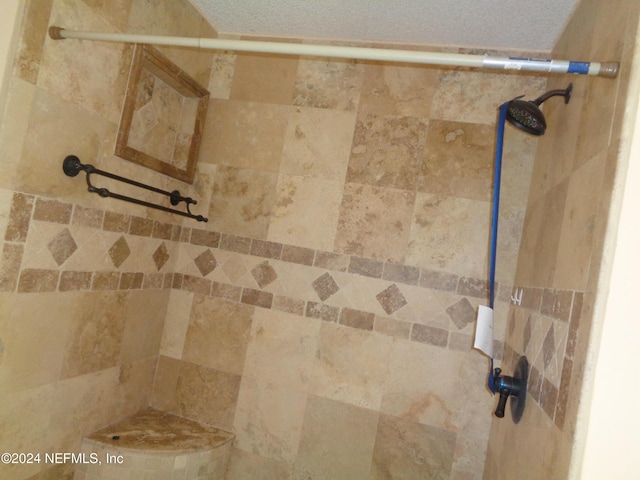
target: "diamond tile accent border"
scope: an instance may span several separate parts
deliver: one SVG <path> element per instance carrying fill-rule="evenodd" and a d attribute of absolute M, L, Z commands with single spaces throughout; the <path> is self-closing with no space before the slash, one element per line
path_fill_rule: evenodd
<path fill-rule="evenodd" d="M 213 253 L 210 249 L 204 251 L 193 260 L 203 277 L 205 277 L 215 270 L 218 264 L 215 257 Z"/>
<path fill-rule="evenodd" d="M 407 304 L 407 301 L 396 284 L 392 284 L 391 286 L 379 293 L 376 297 L 378 301 L 387 314 L 391 315 Z"/>
<path fill-rule="evenodd" d="M 78 248 L 76 243 L 71 233 L 68 228 L 65 228 L 50 241 L 47 246 L 58 266 L 62 265 Z"/>
<path fill-rule="evenodd" d="M 226 298 L 233 301 L 338 323 L 348 327 L 376 332 L 380 334 L 457 350 L 468 350 L 472 339 L 467 327 L 475 320 L 474 300 L 486 297 L 487 281 L 411 266 L 226 234 L 66 203 L 15 192 L 2 249 L 0 269 L 0 290 L 6 292 L 70 291 L 148 289 L 181 289 L 199 294 Z M 288 297 L 280 286 L 274 289 L 278 294 L 206 278 L 219 266 L 218 252 L 228 252 L 248 256 L 244 261 L 255 266 L 249 271 L 260 289 L 270 286 L 279 278 L 278 265 L 284 262 L 297 268 L 321 270 L 309 286 L 318 297 L 300 298 Z M 447 293 L 444 297 L 453 300 L 442 313 L 450 317 L 452 324 L 450 329 L 403 319 L 412 310 L 405 308 L 417 300 L 416 293 L 404 295 L 402 285 Z M 113 241 L 106 255 L 112 269 L 96 261 L 96 266 L 86 265 L 84 271 L 64 269 L 65 262 L 77 251 L 75 228 L 104 230 Z M 521 307 L 562 322 L 571 321 L 572 303 L 582 298 L 583 292 L 529 288 Z M 64 226 L 47 245 L 59 269 L 21 268 L 22 260 L 31 222 L 57 223 Z M 389 282 L 389 286 L 378 292 L 371 291 L 379 305 L 372 305 L 373 311 L 366 311 L 368 307 L 338 306 L 328 304 L 341 289 L 339 273 L 358 283 L 363 276 L 376 283 Z M 205 247 L 182 251 L 191 252 L 195 275 L 175 272 L 159 273 L 165 268 L 179 243 Z M 147 271 L 119 271 L 127 259 L 144 251 L 139 247 L 149 241 L 140 237 L 160 239 L 161 243 L 148 254 L 148 264 L 135 259 Z M 562 400 L 562 388 L 546 379 L 543 372 L 535 372 L 539 377 L 538 400 L 555 395 Z M 560 344 L 557 336 L 547 340 L 543 352 L 550 365 Z M 552 365 L 562 369 L 562 383 L 570 374 L 571 358 L 564 361 L 554 360 Z M 514 354 L 514 349 L 496 341 L 497 357 Z M 567 355 L 575 343 L 576 327 L 568 326 Z M 507 301 L 512 289 L 498 286 L 498 300 Z M 381 306 L 387 316 L 376 315 Z M 251 257 L 264 260 L 257 263 L 249 261 Z"/>
<path fill-rule="evenodd" d="M 166 245 L 163 241 L 158 248 L 154 252 L 152 256 L 154 262 L 158 271 L 160 271 L 165 264 L 166 264 L 170 257 Z"/>
<path fill-rule="evenodd" d="M 583 303 L 585 292 L 569 290 L 546 289 L 535 287 L 513 287 L 523 291 L 521 305 L 510 305 L 508 330 L 503 353 L 504 363 L 509 369 L 513 367 L 521 355 L 526 353 L 530 362 L 529 383 L 528 390 L 532 398 L 561 431 L 564 427 L 569 401 L 569 388 L 575 373 L 573 367 L 573 357 L 578 334 L 578 328 L 583 312 Z M 567 331 L 566 344 L 563 352 L 560 334 L 563 330 Z"/>
<path fill-rule="evenodd" d="M 276 280 L 278 276 L 273 267 L 269 264 L 268 260 L 260 264 L 250 271 L 252 275 L 261 289 L 267 286 Z"/>
<path fill-rule="evenodd" d="M 109 255 L 115 267 L 119 268 L 122 264 L 130 255 L 131 251 L 128 245 L 124 236 L 121 236 L 112 246 L 109 250 Z"/>
<path fill-rule="evenodd" d="M 311 283 L 313 287 L 321 301 L 325 301 L 340 290 L 340 288 L 331 275 L 327 272 L 326 272 Z"/>

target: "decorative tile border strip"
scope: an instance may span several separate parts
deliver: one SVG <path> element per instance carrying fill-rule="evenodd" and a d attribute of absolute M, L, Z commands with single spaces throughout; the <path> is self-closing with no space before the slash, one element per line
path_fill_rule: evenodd
<path fill-rule="evenodd" d="M 507 336 L 504 346 L 504 364 L 514 368 L 519 357 L 524 354 L 521 349 L 528 350 L 530 339 L 526 334 L 533 315 L 539 315 L 556 322 L 567 324 L 567 337 L 561 360 L 562 364 L 559 381 L 551 382 L 536 365 L 531 365 L 529 380 L 528 392 L 536 403 L 560 430 L 564 429 L 568 405 L 570 384 L 573 376 L 574 356 L 578 338 L 578 331 L 582 313 L 585 292 L 565 289 L 552 289 L 533 287 L 518 287 L 522 292 L 522 305 L 511 305 Z M 554 336 L 547 334 L 539 347 L 546 360 L 557 354 Z M 512 344 L 522 339 L 514 337 L 516 315 L 528 319 L 521 348 Z"/>
<path fill-rule="evenodd" d="M 341 272 L 391 283 L 375 297 L 389 316 L 408 303 L 397 286 L 402 285 L 447 292 L 464 297 L 487 298 L 487 281 L 443 272 L 342 254 L 311 249 L 172 224 L 130 215 L 90 208 L 23 193 L 14 192 L 5 233 L 0 268 L 0 291 L 21 293 L 153 289 L 179 289 L 210 296 L 218 296 L 257 307 L 274 309 L 409 340 L 459 350 L 469 350 L 472 340 L 471 335 L 434 326 L 381 316 L 369 311 L 323 303 L 339 288 L 329 272 Z M 64 264 L 78 248 L 69 228 L 63 229 L 46 245 L 59 268 L 29 268 L 22 265 L 30 227 L 39 222 L 84 227 L 120 235 L 107 252 L 114 267 L 108 271 L 88 268 L 84 271 L 65 269 Z M 169 249 L 175 244 L 187 244 L 268 259 L 251 272 L 260 288 L 243 287 L 204 278 L 218 266 L 212 250 L 201 251 L 193 260 L 202 277 L 181 273 L 159 271 L 168 263 Z M 320 301 L 277 295 L 261 289 L 277 276 L 268 260 L 319 268 L 326 271 L 312 283 Z M 120 271 L 123 262 L 132 254 L 129 245 L 132 237 L 147 237 L 164 241 L 151 255 L 157 271 Z M 459 330 L 470 322 L 456 320 L 469 314 L 470 309 L 475 317 L 474 307 L 464 298 L 445 310 Z M 503 342 L 495 342 L 499 358 Z"/>

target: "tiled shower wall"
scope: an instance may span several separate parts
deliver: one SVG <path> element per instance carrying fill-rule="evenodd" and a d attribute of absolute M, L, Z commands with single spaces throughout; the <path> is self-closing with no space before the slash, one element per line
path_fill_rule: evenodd
<path fill-rule="evenodd" d="M 422 478 L 473 479 L 482 477 L 487 434 L 495 401 L 484 387 L 488 364 L 485 358 L 470 349 L 477 304 L 486 303 L 487 250 L 496 106 L 520 93 L 533 97 L 545 90 L 546 78 L 368 63 L 220 53 L 216 55 L 209 87 L 212 96 L 199 163 L 212 177 L 208 228 L 220 234 L 210 248 L 188 243 L 179 251 L 152 402 L 153 406 L 230 429 L 237 434 L 228 479 L 345 478 Z M 499 279 L 503 285 L 496 332 L 504 332 L 506 307 L 511 288 L 536 140 L 509 128 L 506 140 Z"/>
<path fill-rule="evenodd" d="M 228 478 L 481 478 L 494 399 L 485 390 L 486 359 L 470 349 L 476 305 L 485 303 L 494 126 L 498 104 L 523 93 L 531 98 L 545 90 L 546 78 L 410 66 L 164 50 L 167 55 L 212 91 L 196 182 L 192 188 L 112 156 L 131 49 L 120 45 L 75 41 L 54 42 L 44 36 L 49 23 L 75 29 L 212 36 L 213 32 L 186 3 L 135 0 L 97 5 L 79 0 L 28 1 L 22 39 L 3 119 L 1 177 L 2 260 L 2 378 L 7 386 L 2 395 L 2 446 L 8 451 L 77 449 L 80 436 L 148 404 L 230 430 L 237 436 Z M 506 135 L 498 279 L 501 285 L 496 332 L 504 331 L 536 140 L 509 128 Z M 88 194 L 82 178 L 69 179 L 61 173 L 61 161 L 69 153 L 104 169 L 170 190 L 177 188 L 200 201 L 193 209 L 210 217 L 209 224 L 181 223 L 168 215 Z M 14 478 L 27 478 L 43 466 L 29 466 L 11 472 Z M 61 479 L 72 467 L 58 465 L 51 475 Z M 39 412 L 23 423 L 24 410 Z"/>
<path fill-rule="evenodd" d="M 638 67 L 631 64 L 636 43 L 640 4 L 632 0 L 609 2 L 598 0 L 582 0 L 555 49 L 554 57 L 598 61 L 621 61 L 621 71 L 616 79 L 576 77 L 550 79 L 549 88 L 565 88 L 570 80 L 574 86 L 572 99 L 568 105 L 550 100 L 545 108 L 549 129 L 539 144 L 534 165 L 515 282 L 515 286 L 523 290 L 522 305 L 511 307 L 508 314 L 504 363 L 510 371 L 520 355 L 526 355 L 531 365 L 528 402 L 522 421 L 517 426 L 510 422 L 493 421 L 484 479 L 488 480 L 519 479 L 554 479 L 579 478 L 578 466 L 586 426 L 580 415 L 582 390 L 591 377 L 595 362 L 589 355 L 594 306 L 603 259 L 603 245 L 608 224 L 610 198 L 614 183 L 618 155 L 624 140 L 621 135 L 628 85 L 632 70 Z"/>
<path fill-rule="evenodd" d="M 165 273 L 173 271 L 181 233 L 180 222 L 171 216 L 121 202 L 106 200 L 87 192 L 83 174 L 71 179 L 62 174 L 62 159 L 74 153 L 82 162 L 169 190 L 176 188 L 199 199 L 203 174 L 192 188 L 112 156 L 125 92 L 131 49 L 122 45 L 82 42 L 54 42 L 46 36 L 49 23 L 82 30 L 213 35 L 213 31 L 187 2 L 26 0 L 15 61 L 10 69 L 0 125 L 0 413 L 0 450 L 10 452 L 78 452 L 82 436 L 149 406 L 170 290 L 164 288 Z M 0 478 L 70 479 L 74 464 L 42 464 L 0 465 Z M 206 86 L 210 74 L 212 54 L 166 49 L 162 51 Z M 137 195 L 141 192 L 118 190 L 115 183 L 112 190 Z M 95 179 L 97 186 L 112 186 Z"/>

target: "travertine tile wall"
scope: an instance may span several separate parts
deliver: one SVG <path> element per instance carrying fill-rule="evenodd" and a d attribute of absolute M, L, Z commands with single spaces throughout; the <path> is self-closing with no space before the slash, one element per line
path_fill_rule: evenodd
<path fill-rule="evenodd" d="M 214 33 L 186 3 L 135 0 L 98 5 L 80 0 L 28 1 L 24 32 L 3 118 L 0 206 L 3 246 L 2 374 L 7 380 L 0 439 L 6 450 L 78 448 L 80 436 L 148 404 L 235 432 L 236 440 L 229 478 L 425 478 L 473 479 L 481 478 L 494 399 L 484 389 L 487 362 L 470 348 L 476 306 L 485 301 L 494 126 L 498 104 L 517 95 L 537 96 L 546 89 L 546 78 L 398 65 L 227 54 L 213 54 L 167 49 L 163 51 L 210 90 L 212 97 L 196 181 L 191 188 L 112 156 L 131 49 L 120 45 L 75 41 L 53 42 L 45 36 L 48 23 L 78 29 L 210 36 Z M 88 194 L 82 180 L 63 177 L 60 163 L 71 152 L 103 169 L 196 197 L 211 219 L 208 224 L 183 224 L 167 215 Z M 536 140 L 509 128 L 506 139 L 498 277 L 501 285 L 496 333 L 504 330 Z M 573 290 L 554 286 L 539 293 L 547 299 L 562 298 Z M 10 474 L 25 479 L 45 466 L 27 466 Z M 25 409 L 39 412 L 28 424 L 15 421 Z M 71 470 L 59 465 L 51 475 L 61 478 Z M 42 424 L 57 432 L 43 437 Z"/>
<path fill-rule="evenodd" d="M 214 171 L 208 227 L 219 234 L 218 243 L 208 247 L 186 243 L 177 261 L 152 402 L 152 406 L 227 428 L 237 434 L 228 479 L 377 478 L 481 479 L 494 400 L 485 389 L 486 359 L 470 349 L 477 304 L 486 303 L 487 252 L 495 120 L 498 104 L 522 93 L 533 98 L 545 90 L 546 78 L 418 67 L 219 53 L 216 57 L 209 87 L 212 97 L 199 164 Z M 504 332 L 506 304 L 510 294 L 536 140 L 509 128 L 506 140 L 499 279 L 501 284 L 497 331 Z"/>
<path fill-rule="evenodd" d="M 493 421 L 484 479 L 488 480 L 517 479 L 555 479 L 578 478 L 572 468 L 572 458 L 580 463 L 580 440 L 585 428 L 578 415 L 584 378 L 593 366 L 587 360 L 595 296 L 602 262 L 604 234 L 608 224 L 608 209 L 620 145 L 620 135 L 630 74 L 637 66 L 631 65 L 640 14 L 640 3 L 630 0 L 607 2 L 600 0 L 582 0 L 555 49 L 555 57 L 599 61 L 619 60 L 622 66 L 619 77 L 614 80 L 599 78 L 553 78 L 549 83 L 550 88 L 565 88 L 570 80 L 575 85 L 570 105 L 551 101 L 544 105 L 549 127 L 539 144 L 534 167 L 518 263 L 515 286 L 524 289 L 522 306 L 510 308 L 505 347 L 505 365 L 514 365 L 520 355 L 526 355 L 532 364 L 529 403 L 521 423 L 516 426 L 506 421 Z"/>
<path fill-rule="evenodd" d="M 146 32 L 211 35 L 212 31 L 187 1 L 150 2 L 134 0 L 99 2 L 77 0 L 34 0 L 25 2 L 17 55 L 9 76 L 0 125 L 0 406 L 0 450 L 10 452 L 78 452 L 82 436 L 149 405 L 166 312 L 171 298 L 163 284 L 167 273 L 171 280 L 182 230 L 172 216 L 89 194 L 82 175 L 71 180 L 61 172 L 63 158 L 73 153 L 89 164 L 170 190 L 180 188 L 184 193 L 202 199 L 200 189 L 208 176 L 204 173 L 193 188 L 112 156 L 126 86 L 131 49 L 121 45 L 85 42 L 54 42 L 46 36 L 49 23 L 82 30 Z M 51 465 L 41 464 L 0 465 L 0 478 L 70 479 L 74 464 Z M 169 49 L 163 51 L 206 86 L 211 66 L 212 55 Z"/>

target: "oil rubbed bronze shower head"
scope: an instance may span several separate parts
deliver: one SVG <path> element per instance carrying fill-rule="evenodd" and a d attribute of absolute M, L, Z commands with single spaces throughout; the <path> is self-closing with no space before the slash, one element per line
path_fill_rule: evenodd
<path fill-rule="evenodd" d="M 517 98 L 509 102 L 506 117 L 509 122 L 516 127 L 530 134 L 538 136 L 543 135 L 546 130 L 546 122 L 543 114 L 539 107 L 546 100 L 554 96 L 564 96 L 566 105 L 571 98 L 572 88 L 572 84 L 568 84 L 570 85 L 565 89 L 552 90 L 542 95 L 538 98 L 532 101 L 521 100 Z"/>

